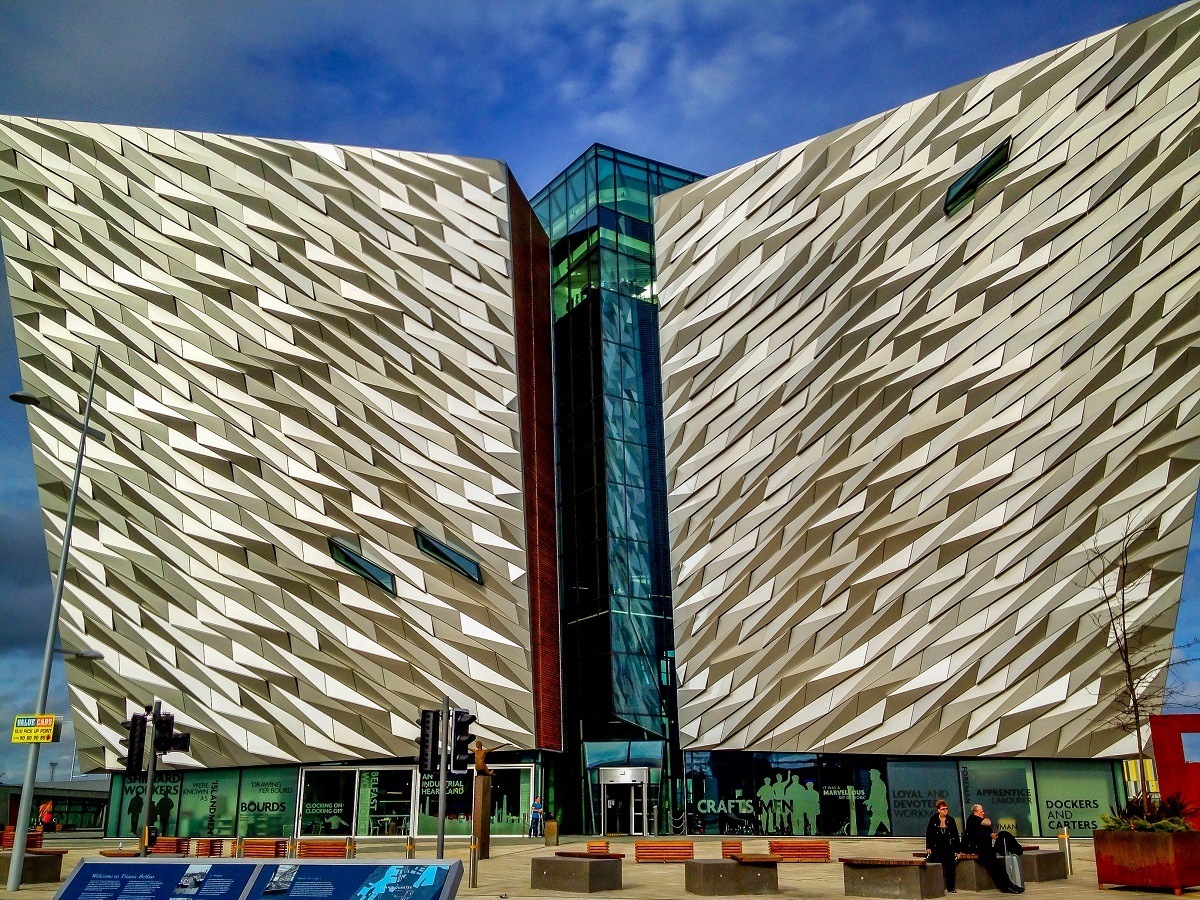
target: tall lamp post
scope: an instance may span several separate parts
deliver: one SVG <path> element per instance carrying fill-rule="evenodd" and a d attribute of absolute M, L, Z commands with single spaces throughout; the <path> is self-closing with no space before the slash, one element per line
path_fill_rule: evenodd
<path fill-rule="evenodd" d="M 95 352 L 82 423 L 74 422 L 81 430 L 78 452 L 65 520 L 62 551 L 54 588 L 51 611 L 43 658 L 39 688 L 34 715 L 45 714 L 53 659 L 57 641 L 59 620 L 75 512 L 87 437 L 91 433 L 103 441 L 105 434 L 89 425 L 101 351 L 98 345 Z M 32 742 L 29 746 L 10 863 L 7 890 L 14 892 L 20 889 L 29 823 L 32 812 L 40 745 Z M 40 406 L 41 402 L 38 397 L 25 393 L 15 393 L 9 398 L 24 405 Z"/>

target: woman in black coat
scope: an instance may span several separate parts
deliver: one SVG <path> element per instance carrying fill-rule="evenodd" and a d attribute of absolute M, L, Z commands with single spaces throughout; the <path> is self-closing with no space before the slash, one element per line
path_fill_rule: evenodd
<path fill-rule="evenodd" d="M 929 820 L 926 835 L 926 857 L 929 861 L 941 864 L 947 893 L 955 893 L 956 860 L 959 847 L 959 835 L 956 822 L 950 814 L 946 800 L 938 800 L 935 806 L 935 812 Z"/>

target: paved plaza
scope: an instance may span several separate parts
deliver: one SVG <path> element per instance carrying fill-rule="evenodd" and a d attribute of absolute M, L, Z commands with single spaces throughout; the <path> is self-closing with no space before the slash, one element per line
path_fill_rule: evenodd
<path fill-rule="evenodd" d="M 583 850 L 586 838 L 568 837 L 556 848 L 547 848 L 539 841 L 495 839 L 492 844 L 492 859 L 480 863 L 479 886 L 471 889 L 464 883 L 459 896 L 501 898 L 512 900 L 527 897 L 568 897 L 572 894 L 530 889 L 530 858 L 552 853 L 554 849 Z M 614 838 L 609 840 L 612 851 L 628 853 L 623 872 L 624 889 L 603 894 L 607 898 L 636 898 L 640 900 L 675 900 L 691 896 L 685 892 L 682 864 L 633 864 L 633 838 Z M 1146 892 L 1112 887 L 1102 893 L 1096 886 L 1091 840 L 1076 840 L 1073 849 L 1074 872 L 1069 880 L 1027 885 L 1026 896 L 1069 900 L 1076 897 L 1100 897 L 1107 893 L 1130 898 L 1171 896 L 1171 892 Z M 780 865 L 780 897 L 822 899 L 843 897 L 842 867 L 836 863 Z M 923 844 L 917 839 L 874 839 L 836 839 L 831 841 L 832 856 L 908 857 Z M 64 862 L 64 875 L 84 858 L 95 856 L 100 847 L 115 847 L 115 841 L 80 840 L 53 842 L 71 850 Z M 394 842 L 366 841 L 359 841 L 359 858 L 393 858 L 404 853 Z M 0 891 L 0 900 L 49 900 L 58 886 L 31 886 L 16 894 Z M 719 837 L 695 837 L 696 858 L 720 858 Z M 466 861 L 468 847 L 464 840 L 447 841 L 447 856 Z M 746 838 L 745 849 L 749 852 L 766 851 L 766 838 Z M 419 858 L 433 857 L 434 843 L 428 839 L 418 843 Z M 1037 841 L 1041 847 L 1057 846 L 1051 841 Z M 1186 894 L 1200 897 L 1200 890 L 1193 889 Z"/>

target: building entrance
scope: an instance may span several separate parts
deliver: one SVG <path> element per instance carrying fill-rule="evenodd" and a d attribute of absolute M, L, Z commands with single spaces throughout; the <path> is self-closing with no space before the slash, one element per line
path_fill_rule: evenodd
<path fill-rule="evenodd" d="M 647 835 L 648 781 L 645 768 L 624 769 L 601 769 L 601 804 L 602 814 L 601 827 L 604 836 L 633 835 Z"/>

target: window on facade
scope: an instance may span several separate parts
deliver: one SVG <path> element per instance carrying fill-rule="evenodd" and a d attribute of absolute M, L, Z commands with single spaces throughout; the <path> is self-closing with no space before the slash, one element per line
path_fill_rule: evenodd
<path fill-rule="evenodd" d="M 334 561 L 368 580 L 391 594 L 395 594 L 395 575 L 363 557 L 359 552 L 334 539 L 329 539 L 330 554 Z"/>
<path fill-rule="evenodd" d="M 418 530 L 416 534 L 417 545 L 420 550 L 433 558 L 455 570 L 478 584 L 483 584 L 483 573 L 479 563 L 462 553 Z"/>
<path fill-rule="evenodd" d="M 1004 168 L 1010 160 L 1011 137 L 1009 137 L 953 183 L 948 190 L 944 205 L 944 213 L 948 216 L 952 215 L 972 200 L 980 187 Z"/>

